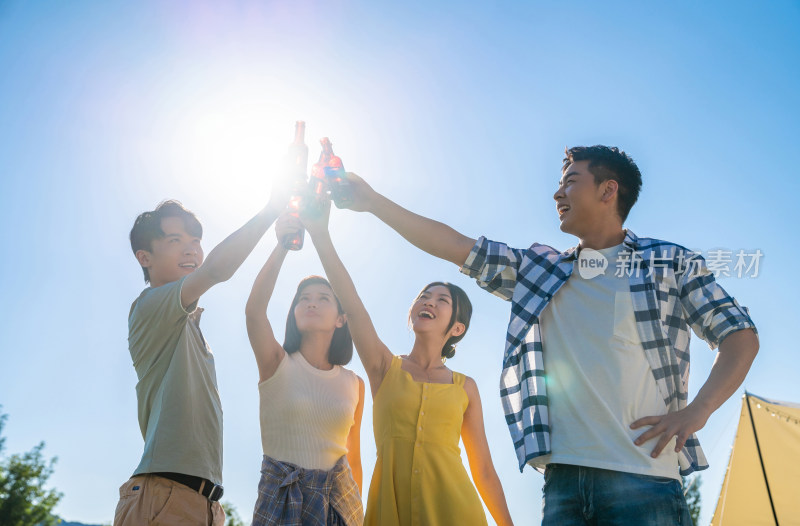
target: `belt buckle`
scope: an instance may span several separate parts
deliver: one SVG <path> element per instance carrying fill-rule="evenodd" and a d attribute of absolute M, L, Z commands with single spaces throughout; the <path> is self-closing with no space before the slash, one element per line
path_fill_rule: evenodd
<path fill-rule="evenodd" d="M 219 501 L 223 495 L 224 489 L 222 485 L 214 484 L 209 493 L 208 497 L 207 497 L 209 501 L 214 502 Z"/>

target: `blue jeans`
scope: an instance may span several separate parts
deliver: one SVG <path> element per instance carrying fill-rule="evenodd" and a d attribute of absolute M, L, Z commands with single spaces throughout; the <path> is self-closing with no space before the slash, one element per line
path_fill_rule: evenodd
<path fill-rule="evenodd" d="M 692 520 L 682 491 L 681 482 L 675 479 L 563 464 L 548 464 L 545 471 L 545 483 L 543 489 L 543 515 L 542 526 L 634 526 L 692 526 Z"/>

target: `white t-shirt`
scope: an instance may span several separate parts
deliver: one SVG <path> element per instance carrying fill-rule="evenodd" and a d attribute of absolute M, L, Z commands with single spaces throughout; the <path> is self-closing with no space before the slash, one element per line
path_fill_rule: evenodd
<path fill-rule="evenodd" d="M 667 414 L 667 410 L 642 347 L 636 324 L 627 276 L 616 277 L 616 261 L 623 244 L 598 251 L 608 262 L 605 271 L 595 276 L 586 266 L 585 249 L 576 261 L 572 275 L 554 296 L 541 315 L 543 351 L 549 407 L 552 453 L 532 460 L 533 467 L 542 467 L 549 463 L 560 463 L 679 479 L 679 466 L 674 437 L 654 460 L 650 454 L 660 437 L 656 437 L 637 447 L 633 440 L 646 431 L 648 427 L 631 430 L 628 425 L 641 417 Z"/>

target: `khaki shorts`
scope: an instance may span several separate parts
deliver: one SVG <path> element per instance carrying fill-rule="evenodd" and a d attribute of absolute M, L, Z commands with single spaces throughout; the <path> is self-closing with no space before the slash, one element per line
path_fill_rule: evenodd
<path fill-rule="evenodd" d="M 161 526 L 185 525 L 190 526 L 224 526 L 225 514 L 219 502 L 212 502 L 202 495 L 182 484 L 159 476 L 146 474 L 134 476 L 120 487 L 120 498 L 115 513 L 114 526 Z"/>

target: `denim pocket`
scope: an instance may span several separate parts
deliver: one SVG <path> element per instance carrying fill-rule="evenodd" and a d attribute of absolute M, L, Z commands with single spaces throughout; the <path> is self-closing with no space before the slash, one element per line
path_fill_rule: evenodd
<path fill-rule="evenodd" d="M 552 463 L 546 465 L 545 469 L 544 478 L 544 484 L 542 490 L 544 494 L 546 489 L 552 480 L 557 464 Z"/>
<path fill-rule="evenodd" d="M 626 473 L 628 476 L 653 483 L 662 485 L 672 483 L 676 483 L 679 490 L 681 482 L 674 478 L 668 477 L 648 475 L 644 474 L 632 473 Z"/>

